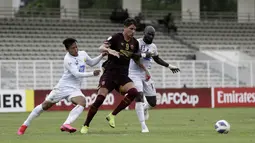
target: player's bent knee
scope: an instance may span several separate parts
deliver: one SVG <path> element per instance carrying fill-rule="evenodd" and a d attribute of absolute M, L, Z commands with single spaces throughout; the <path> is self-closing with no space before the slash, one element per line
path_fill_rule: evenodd
<path fill-rule="evenodd" d="M 52 107 L 55 103 L 50 102 L 48 101 L 44 101 L 42 104 L 42 108 L 43 110 L 47 110 Z"/>
<path fill-rule="evenodd" d="M 84 107 L 86 107 L 86 103 L 79 103 L 81 104 L 76 104 Z"/>
<path fill-rule="evenodd" d="M 135 97 L 135 101 L 138 102 L 143 102 L 143 93 L 141 92 L 139 92 L 139 95 Z"/>
<path fill-rule="evenodd" d="M 75 105 L 79 105 L 85 107 L 86 105 L 86 101 L 84 100 L 79 102 Z"/>
<path fill-rule="evenodd" d="M 79 96 L 71 98 L 71 102 L 76 105 L 79 105 L 85 107 L 86 105 L 86 101 L 84 96 Z"/>
<path fill-rule="evenodd" d="M 98 89 L 98 95 L 106 96 L 108 93 L 109 92 L 107 88 L 104 88 L 102 87 Z"/>
<path fill-rule="evenodd" d="M 130 99 L 132 102 L 138 95 L 139 97 L 139 93 L 136 88 L 132 88 L 128 90 L 127 93 L 129 95 L 127 95 Z"/>

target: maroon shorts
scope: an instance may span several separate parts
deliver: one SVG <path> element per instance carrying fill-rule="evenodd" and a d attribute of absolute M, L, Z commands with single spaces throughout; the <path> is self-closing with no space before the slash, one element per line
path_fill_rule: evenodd
<path fill-rule="evenodd" d="M 102 76 L 100 78 L 99 82 L 99 86 L 98 86 L 99 88 L 104 87 L 102 88 L 107 88 L 109 92 L 110 92 L 115 89 L 117 89 L 129 82 L 133 82 L 132 81 L 128 76 L 129 75 L 123 74 L 121 74 L 113 72 L 104 72 Z M 117 90 L 118 92 L 120 91 L 118 90 Z"/>

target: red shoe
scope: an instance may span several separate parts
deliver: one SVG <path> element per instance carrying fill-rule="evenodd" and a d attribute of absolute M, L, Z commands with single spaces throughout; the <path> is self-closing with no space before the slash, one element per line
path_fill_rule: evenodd
<path fill-rule="evenodd" d="M 61 126 L 60 129 L 62 132 L 65 131 L 71 133 L 76 132 L 76 129 L 74 128 L 69 124 L 65 124 Z"/>
<path fill-rule="evenodd" d="M 17 134 L 19 135 L 23 135 L 25 132 L 27 128 L 27 126 L 26 125 L 22 125 L 18 130 Z"/>

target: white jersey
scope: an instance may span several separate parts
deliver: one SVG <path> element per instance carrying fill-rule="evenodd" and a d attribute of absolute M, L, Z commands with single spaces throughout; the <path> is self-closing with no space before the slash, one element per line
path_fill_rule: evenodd
<path fill-rule="evenodd" d="M 78 56 L 75 57 L 67 53 L 64 58 L 64 72 L 61 78 L 55 88 L 63 88 L 69 87 L 79 89 L 81 88 L 82 78 L 84 77 L 93 76 L 93 73 L 90 73 L 90 75 L 85 75 L 86 67 L 85 63 L 91 62 L 92 59 L 91 59 L 85 51 L 78 51 Z"/>
<path fill-rule="evenodd" d="M 154 43 L 148 44 L 146 44 L 143 40 L 143 38 L 138 38 L 140 39 L 137 39 L 139 43 L 139 51 L 137 51 L 143 53 L 148 52 L 152 52 L 155 54 L 153 55 L 158 55 L 158 53 L 156 45 Z M 129 75 L 133 74 L 138 75 L 138 74 L 141 75 L 145 75 L 143 68 L 142 70 L 131 58 L 129 68 Z M 144 65 L 148 70 L 151 69 L 152 61 L 153 60 L 151 56 L 150 58 L 140 58 L 140 63 Z"/>

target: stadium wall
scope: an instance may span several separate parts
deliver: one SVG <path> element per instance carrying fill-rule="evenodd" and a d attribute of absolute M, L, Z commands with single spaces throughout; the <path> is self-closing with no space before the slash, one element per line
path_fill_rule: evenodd
<path fill-rule="evenodd" d="M 19 10 L 20 0 L 0 0 L 0 8 L 3 13 L 4 11 L 4 14 L 1 14 L 0 17 L 14 17 L 14 9 L 17 10 Z"/>
<path fill-rule="evenodd" d="M 184 108 L 212 108 L 235 107 L 255 107 L 255 88 L 232 88 L 175 88 L 157 89 L 157 104 L 156 109 L 161 109 Z M 0 112 L 30 112 L 36 106 L 42 103 L 47 96 L 51 90 L 0 90 Z M 100 110 L 111 110 L 115 108 L 123 98 L 123 96 L 118 95 L 117 91 L 109 94 L 103 104 L 100 108 Z M 62 100 L 49 110 L 51 111 L 63 111 L 70 110 L 75 106 L 70 102 L 65 101 L 67 100 Z M 97 89 L 89 89 L 81 91 L 86 95 L 87 104 L 85 110 L 93 103 L 96 98 L 97 94 Z M 134 101 L 127 109 L 133 110 L 135 107 Z"/>
<path fill-rule="evenodd" d="M 199 21 L 200 19 L 200 0 L 182 0 L 182 20 L 185 21 L 192 21 L 196 20 Z"/>
<path fill-rule="evenodd" d="M 242 82 L 248 85 L 249 84 L 252 82 L 252 77 L 250 76 L 255 74 L 255 71 L 250 70 L 251 64 L 248 63 L 244 61 L 253 60 L 254 58 L 247 55 L 242 52 L 238 51 L 224 50 L 201 50 L 197 52 L 196 53 L 196 59 L 199 60 L 219 61 L 219 64 L 211 64 L 210 67 L 216 71 L 223 73 L 228 76 L 234 79 L 238 79 L 238 81 Z M 236 82 L 237 86 L 239 86 L 239 82 Z"/>
<path fill-rule="evenodd" d="M 255 19 L 255 0 L 238 0 L 237 9 L 238 17 L 238 21 L 241 22 L 255 22 L 254 17 Z"/>
<path fill-rule="evenodd" d="M 79 17 L 79 0 L 60 0 L 61 14 L 61 19 L 78 19 Z"/>
<path fill-rule="evenodd" d="M 124 9 L 128 9 L 128 11 L 131 17 L 135 17 L 136 16 L 142 11 L 142 0 L 123 0 L 122 3 L 122 8 Z"/>

